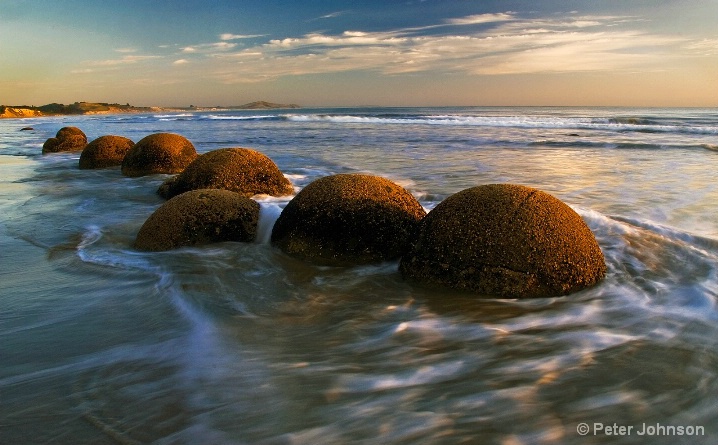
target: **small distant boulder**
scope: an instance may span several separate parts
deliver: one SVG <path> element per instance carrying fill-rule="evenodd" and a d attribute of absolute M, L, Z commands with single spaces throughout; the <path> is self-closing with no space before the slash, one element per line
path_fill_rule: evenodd
<path fill-rule="evenodd" d="M 258 203 L 235 192 L 212 189 L 204 189 L 187 192 L 172 198 L 157 209 L 146 221 L 139 230 L 134 244 L 135 248 L 145 251 L 164 251 L 183 246 L 194 246 L 225 241 L 253 242 L 256 236 L 260 207 Z"/>
<path fill-rule="evenodd" d="M 122 136 L 106 135 L 98 138 L 90 142 L 82 151 L 79 161 L 79 169 L 95 169 L 121 165 L 125 156 L 134 145 L 134 141 Z"/>
<path fill-rule="evenodd" d="M 24 127 L 19 130 L 21 131 L 34 131 L 34 128 L 32 127 Z"/>
<path fill-rule="evenodd" d="M 181 135 L 170 133 L 157 133 L 145 137 L 138 142 L 129 150 L 122 163 L 121 171 L 126 176 L 134 177 L 152 174 L 174 174 L 183 171 L 197 156 L 195 148 L 189 140 Z"/>
<path fill-rule="evenodd" d="M 42 154 L 72 151 L 79 151 L 84 149 L 87 144 L 87 137 L 83 131 L 76 127 L 63 127 L 57 132 L 55 137 L 47 139 L 43 145 Z"/>
<path fill-rule="evenodd" d="M 431 285 L 439 285 L 492 297 L 519 298 L 561 296 L 594 285 L 604 277 L 606 270 L 604 257 L 594 235 L 579 215 L 563 202 L 541 190 L 513 184 L 490 184 L 466 189 L 451 196 L 442 202 L 423 219 L 411 248 L 401 259 L 400 271 L 405 278 Z"/>
<path fill-rule="evenodd" d="M 293 193 L 292 185 L 285 177 L 273 161 L 262 153 L 246 148 L 225 148 L 208 152 L 199 156 L 179 175 L 166 181 L 158 190 L 158 194 L 167 199 L 190 190 L 207 188 L 216 189 L 224 189 L 236 192 L 248 197 L 259 194 L 265 194 L 275 196 L 289 195 Z"/>
<path fill-rule="evenodd" d="M 348 265 L 374 263 L 399 258 L 406 249 L 409 241 L 420 220 L 425 216 L 425 211 L 415 198 L 402 187 L 384 178 L 360 174 L 339 174 L 318 179 L 306 186 L 288 203 L 273 227 L 271 242 L 289 255 L 318 264 L 329 265 Z"/>

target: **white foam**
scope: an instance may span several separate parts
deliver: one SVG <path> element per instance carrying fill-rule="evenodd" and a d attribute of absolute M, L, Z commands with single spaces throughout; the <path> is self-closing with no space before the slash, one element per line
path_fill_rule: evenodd
<path fill-rule="evenodd" d="M 137 269 L 145 271 L 152 271 L 157 268 L 142 254 L 134 251 L 111 249 L 106 247 L 100 248 L 94 248 L 94 245 L 103 238 L 103 231 L 99 226 L 91 225 L 86 228 L 81 239 L 76 248 L 78 257 L 84 262 L 98 265 L 132 270 Z"/>
<path fill-rule="evenodd" d="M 251 115 L 247 116 L 229 115 L 209 115 L 204 118 L 211 120 L 254 120 L 275 119 L 279 116 L 276 115 Z"/>
<path fill-rule="evenodd" d="M 340 376 L 335 392 L 340 393 L 359 393 L 390 390 L 395 389 L 436 383 L 453 379 L 467 371 L 468 367 L 466 362 L 462 360 L 455 360 L 442 363 L 433 364 L 419 367 L 419 368 L 400 373 L 368 376 L 362 375 L 344 375 Z"/>
<path fill-rule="evenodd" d="M 718 134 L 718 127 L 708 126 L 694 126 L 630 123 L 607 119 L 599 119 L 584 117 L 520 116 L 478 116 L 456 115 L 434 115 L 407 117 L 395 117 L 348 115 L 294 114 L 287 116 L 287 120 L 295 122 L 320 122 L 354 124 L 400 124 L 493 127 L 503 127 L 547 129 L 555 128 L 560 129 L 581 129 L 634 131 L 670 133 Z"/>
<path fill-rule="evenodd" d="M 256 242 L 260 244 L 269 244 L 273 227 L 280 215 L 284 206 L 278 202 L 264 201 L 260 203 L 260 209 L 258 227 L 257 231 Z"/>
<path fill-rule="evenodd" d="M 181 114 L 172 114 L 158 115 L 154 115 L 155 118 L 162 119 L 167 119 L 183 117 L 193 117 L 194 115 L 195 114 L 188 113 L 185 113 Z"/>

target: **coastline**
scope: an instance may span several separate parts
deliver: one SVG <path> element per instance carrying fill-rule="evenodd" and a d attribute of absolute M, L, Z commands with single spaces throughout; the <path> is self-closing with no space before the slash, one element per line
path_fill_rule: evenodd
<path fill-rule="evenodd" d="M 30 106 L 10 106 L 0 105 L 0 119 L 18 119 L 42 117 L 77 115 L 95 115 L 128 114 L 167 112 L 192 112 L 215 111 L 248 110 L 293 109 L 302 108 L 296 104 L 282 104 L 263 101 L 257 101 L 241 105 L 224 107 L 198 107 L 191 105 L 187 107 L 138 107 L 128 104 L 124 105 L 103 103 L 76 102 L 70 105 L 56 104 L 50 104 L 38 107 Z"/>

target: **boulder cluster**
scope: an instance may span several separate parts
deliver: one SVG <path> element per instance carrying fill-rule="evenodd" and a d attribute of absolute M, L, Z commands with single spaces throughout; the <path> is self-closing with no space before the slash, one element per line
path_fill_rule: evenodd
<path fill-rule="evenodd" d="M 428 213 L 408 191 L 386 178 L 363 174 L 338 174 L 317 179 L 305 187 L 288 202 L 271 230 L 271 244 L 289 256 L 318 265 L 347 266 L 399 260 L 399 273 L 406 279 L 419 284 L 454 289 L 488 297 L 511 298 L 533 298 L 565 295 L 595 285 L 605 276 L 606 266 L 602 252 L 591 230 L 577 213 L 560 200 L 540 190 L 516 184 L 489 184 L 466 189 L 448 197 Z M 122 174 L 133 177 L 151 174 L 177 174 L 160 185 L 156 193 L 168 200 L 149 217 L 138 232 L 134 245 L 138 250 L 157 251 L 224 241 L 252 242 L 256 238 L 260 205 L 250 197 L 258 195 L 286 196 L 294 193 L 293 187 L 273 161 L 263 154 L 249 148 L 224 148 L 198 155 L 192 143 L 181 135 L 167 133 L 152 134 L 135 143 L 121 136 L 103 136 L 87 144 L 85 134 L 73 127 L 65 127 L 45 143 L 60 152 L 84 138 L 80 168 L 101 168 L 120 165 Z"/>

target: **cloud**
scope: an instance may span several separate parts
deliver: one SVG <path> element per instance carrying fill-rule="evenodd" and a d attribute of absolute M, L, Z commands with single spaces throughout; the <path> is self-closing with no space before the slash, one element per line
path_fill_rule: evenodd
<path fill-rule="evenodd" d="M 325 19 L 334 18 L 345 14 L 349 11 L 338 11 L 318 17 L 320 19 Z"/>
<path fill-rule="evenodd" d="M 456 25 L 471 25 L 493 23 L 514 20 L 514 15 L 510 13 L 492 13 L 488 14 L 480 14 L 445 20 L 447 24 Z"/>
<path fill-rule="evenodd" d="M 256 38 L 266 36 L 262 34 L 243 35 L 239 34 L 224 33 L 219 35 L 219 39 L 222 41 L 235 40 Z"/>
<path fill-rule="evenodd" d="M 184 53 L 209 53 L 219 51 L 227 51 L 235 48 L 237 44 L 224 41 L 219 42 L 204 44 L 199 44 L 191 46 L 184 47 L 181 51 Z"/>
<path fill-rule="evenodd" d="M 126 55 L 116 59 L 111 59 L 88 61 L 82 62 L 80 66 L 70 71 L 71 74 L 86 74 L 99 72 L 103 72 L 122 69 L 123 67 L 162 58 L 162 56 L 152 55 Z"/>
<path fill-rule="evenodd" d="M 109 59 L 97 61 L 86 62 L 87 65 L 97 67 L 108 67 L 126 65 L 130 64 L 134 64 L 145 61 L 155 59 L 161 58 L 161 56 L 147 55 L 126 55 L 119 59 Z"/>
<path fill-rule="evenodd" d="M 689 51 L 693 54 L 704 56 L 718 56 L 718 39 L 703 39 L 696 41 L 690 42 L 685 45 L 685 49 Z"/>
<path fill-rule="evenodd" d="M 189 60 L 185 59 L 178 59 L 171 63 L 174 65 L 182 65 L 190 63 Z"/>
<path fill-rule="evenodd" d="M 641 29 L 641 20 L 635 17 L 578 15 L 522 18 L 512 12 L 474 15 L 449 20 L 422 28 L 406 28 L 375 32 L 349 30 L 339 33 L 314 32 L 301 36 L 270 40 L 258 45 L 238 49 L 236 44 L 228 41 L 233 34 L 220 34 L 221 42 L 193 45 L 180 49 L 180 55 L 173 65 L 188 63 L 187 55 L 202 58 L 201 68 L 204 75 L 213 77 L 222 84 L 257 82 L 280 77 L 358 71 L 376 72 L 385 75 L 403 75 L 421 73 L 440 73 L 444 75 L 489 75 L 623 71 L 629 72 L 652 70 L 674 64 L 689 53 L 694 57 L 704 54 L 716 54 L 715 40 L 691 41 L 683 37 L 665 36 Z M 133 59 L 122 59 L 125 64 Z"/>

